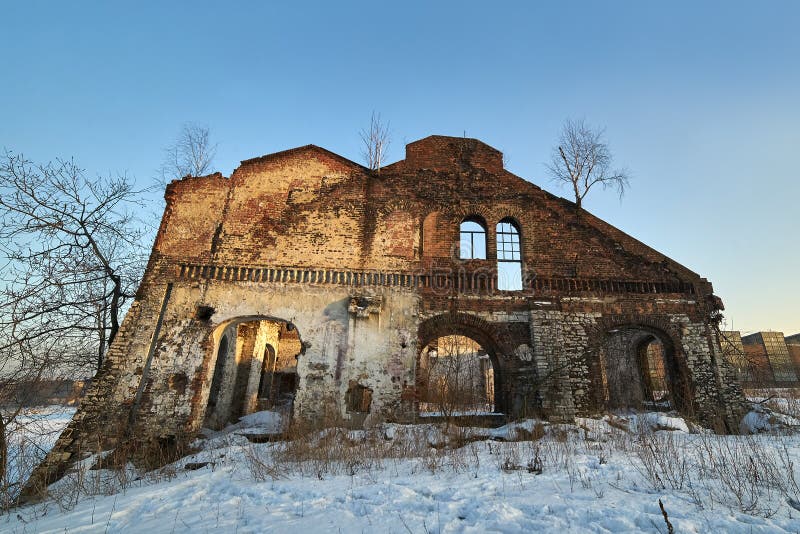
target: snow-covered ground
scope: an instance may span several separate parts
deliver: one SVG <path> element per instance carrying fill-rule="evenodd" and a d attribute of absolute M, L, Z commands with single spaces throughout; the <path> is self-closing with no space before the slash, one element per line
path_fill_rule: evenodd
<path fill-rule="evenodd" d="M 6 429 L 8 441 L 8 471 L 7 478 L 14 486 L 8 490 L 13 495 L 16 490 L 16 482 L 27 478 L 31 471 L 44 457 L 53 446 L 64 427 L 69 423 L 75 412 L 75 407 L 56 406 L 26 408 L 16 416 Z"/>
<path fill-rule="evenodd" d="M 0 532 L 25 532 L 321 532 L 668 532 L 659 499 L 675 532 L 800 532 L 800 436 L 789 427 L 799 422 L 793 419 L 777 420 L 769 410 L 749 415 L 760 434 L 749 436 L 715 436 L 676 416 L 661 413 L 609 416 L 599 419 L 580 419 L 573 425 L 550 425 L 532 420 L 495 429 L 446 429 L 440 425 L 383 425 L 367 431 L 330 430 L 307 434 L 291 442 L 251 443 L 245 435 L 266 436 L 281 428 L 277 414 L 255 413 L 236 425 L 197 441 L 197 453 L 155 472 L 87 470 L 96 460 L 87 458 L 80 469 L 52 487 L 53 500 L 14 510 L 0 519 Z"/>

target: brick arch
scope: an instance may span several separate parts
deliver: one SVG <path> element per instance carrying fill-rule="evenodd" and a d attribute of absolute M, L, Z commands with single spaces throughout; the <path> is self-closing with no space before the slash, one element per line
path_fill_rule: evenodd
<path fill-rule="evenodd" d="M 469 204 L 454 207 L 449 210 L 451 212 L 454 219 L 458 219 L 457 223 L 471 216 L 482 218 L 489 226 L 491 218 L 491 214 L 489 210 L 485 209 L 482 205 L 469 203 Z"/>
<path fill-rule="evenodd" d="M 459 224 L 460 224 L 466 221 L 473 221 L 477 222 L 482 225 L 484 229 L 487 233 L 489 231 L 487 222 L 484 216 L 476 213 L 472 213 L 467 215 L 466 215 L 460 219 Z"/>
<path fill-rule="evenodd" d="M 519 209 L 516 205 L 508 204 L 498 205 L 492 206 L 490 217 L 487 217 L 487 221 L 496 226 L 499 221 L 505 218 L 512 218 L 522 233 L 528 229 L 521 222 L 526 219 L 527 216 L 523 210 Z"/>
<path fill-rule="evenodd" d="M 423 257 L 435 256 L 441 258 L 458 259 L 460 223 L 469 216 L 476 216 L 481 218 L 486 222 L 487 258 L 491 257 L 494 238 L 491 228 L 491 223 L 486 210 L 477 205 L 459 206 L 432 204 L 426 206 L 421 218 Z"/>
<path fill-rule="evenodd" d="M 507 371 L 503 361 L 506 354 L 510 354 L 513 344 L 509 335 L 501 331 L 494 325 L 477 316 L 470 314 L 457 312 L 455 313 L 446 313 L 432 317 L 422 322 L 418 329 L 417 355 L 416 360 L 418 365 L 422 350 L 433 340 L 443 336 L 452 335 L 461 335 L 470 338 L 479 343 L 489 356 L 493 366 L 495 381 L 495 412 L 505 412 L 510 404 L 504 376 Z"/>
<path fill-rule="evenodd" d="M 665 363 L 671 370 L 668 386 L 673 399 L 674 407 L 679 411 L 687 415 L 692 415 L 697 412 L 694 400 L 694 386 L 691 373 L 682 346 L 682 336 L 680 326 L 661 316 L 630 314 L 600 316 L 592 327 L 587 327 L 586 332 L 589 341 L 584 355 L 586 367 L 589 371 L 588 381 L 590 392 L 589 399 L 594 408 L 600 407 L 599 396 L 602 392 L 600 360 L 606 343 L 620 331 L 628 331 L 641 334 L 635 344 L 638 348 L 643 343 L 653 338 L 661 342 L 664 351 Z"/>
<path fill-rule="evenodd" d="M 680 326 L 672 322 L 666 317 L 655 315 L 631 314 L 615 314 L 600 316 L 591 327 L 587 327 L 586 331 L 590 345 L 600 345 L 610 330 L 637 325 L 643 329 L 656 331 L 663 343 L 664 338 L 678 349 L 682 346 L 682 335 Z"/>
<path fill-rule="evenodd" d="M 495 223 L 495 230 L 497 225 L 502 221 L 508 221 L 512 223 L 512 224 L 522 236 L 524 229 L 519 219 L 513 216 L 509 215 L 504 216 L 499 218 Z"/>
<path fill-rule="evenodd" d="M 424 214 L 431 210 L 426 209 L 418 203 L 411 201 L 406 198 L 392 198 L 379 206 L 376 210 L 377 215 L 386 215 L 398 211 L 406 212 L 416 217 Z"/>
<path fill-rule="evenodd" d="M 449 207 L 446 211 L 450 217 L 450 224 L 455 230 L 455 239 L 459 239 L 460 224 L 466 219 L 471 218 L 481 220 L 486 232 L 485 236 L 486 258 L 488 260 L 494 259 L 495 255 L 496 244 L 493 219 L 491 210 L 480 204 L 472 203 L 468 203 Z M 458 258 L 458 253 L 453 255 Z"/>
<path fill-rule="evenodd" d="M 451 312 L 434 316 L 422 322 L 418 329 L 418 340 L 421 344 L 419 349 L 432 340 L 443 335 L 451 335 L 455 328 L 484 345 L 484 349 L 492 348 L 499 354 L 506 354 L 513 350 L 513 341 L 508 334 L 502 331 L 494 324 L 487 321 L 476 315 L 460 312 Z"/>

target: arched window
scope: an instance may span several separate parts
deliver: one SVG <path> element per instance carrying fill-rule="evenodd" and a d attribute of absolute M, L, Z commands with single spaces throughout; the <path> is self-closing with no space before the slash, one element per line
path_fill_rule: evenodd
<path fill-rule="evenodd" d="M 498 282 L 497 288 L 500 290 L 522 290 L 522 266 L 521 257 L 520 234 L 515 222 L 509 218 L 505 218 L 498 223 L 496 228 L 497 238 Z"/>
<path fill-rule="evenodd" d="M 485 227 L 479 219 L 474 217 L 470 217 L 463 220 L 460 226 L 460 259 L 486 259 L 486 231 Z"/>

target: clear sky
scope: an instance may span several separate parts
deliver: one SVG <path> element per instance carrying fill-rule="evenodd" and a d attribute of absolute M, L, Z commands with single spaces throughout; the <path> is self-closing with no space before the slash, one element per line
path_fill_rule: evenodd
<path fill-rule="evenodd" d="M 405 143 L 432 134 L 476 136 L 507 154 L 509 170 L 563 197 L 570 194 L 548 181 L 544 166 L 565 117 L 580 117 L 607 128 L 607 139 L 619 165 L 628 167 L 633 175 L 631 189 L 621 204 L 613 193 L 599 190 L 587 198 L 585 208 L 711 280 L 726 304 L 727 326 L 744 331 L 774 329 L 790 334 L 800 332 L 800 164 L 800 2 L 417 2 L 198 2 L 1 2 L 0 146 L 39 160 L 72 156 L 91 173 L 127 172 L 143 185 L 150 184 L 168 146 L 186 121 L 206 124 L 219 144 L 216 168 L 228 176 L 240 160 L 312 142 L 354 160 L 360 160 L 359 132 L 374 109 L 391 123 L 390 161 L 403 158 Z"/>

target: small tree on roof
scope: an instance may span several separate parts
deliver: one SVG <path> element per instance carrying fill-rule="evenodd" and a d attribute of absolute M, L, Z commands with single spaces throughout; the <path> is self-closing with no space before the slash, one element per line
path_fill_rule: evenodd
<path fill-rule="evenodd" d="M 380 114 L 373 111 L 369 128 L 360 130 L 360 135 L 362 142 L 362 155 L 367 166 L 370 170 L 379 171 L 385 159 L 387 150 L 390 143 L 389 124 L 382 122 Z"/>
<path fill-rule="evenodd" d="M 567 119 L 562 128 L 558 145 L 553 150 L 550 163 L 547 167 L 553 180 L 566 184 L 572 189 L 577 207 L 581 209 L 583 200 L 593 186 L 599 183 L 604 189 L 611 188 L 616 189 L 621 199 L 629 183 L 629 172 L 624 169 L 612 169 L 612 157 L 610 149 L 603 138 L 606 129 L 600 128 L 590 128 L 583 119 L 577 120 Z"/>

